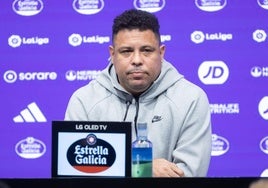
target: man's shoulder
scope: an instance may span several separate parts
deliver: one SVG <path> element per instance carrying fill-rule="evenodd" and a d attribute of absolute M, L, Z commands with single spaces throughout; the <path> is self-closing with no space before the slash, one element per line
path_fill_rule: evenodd
<path fill-rule="evenodd" d="M 171 87 L 169 89 L 167 93 L 167 95 L 170 95 L 174 97 L 172 98 L 179 98 L 177 97 L 184 98 L 199 98 L 200 96 L 205 97 L 206 97 L 206 94 L 204 90 L 198 85 L 190 81 L 183 77 L 179 80 Z"/>
<path fill-rule="evenodd" d="M 111 94 L 108 91 L 107 93 L 107 89 L 106 89 L 95 80 L 92 80 L 92 81 L 85 85 L 77 89 L 73 94 L 79 98 L 86 98 L 90 100 L 93 100 L 99 98 L 104 98 Z"/>

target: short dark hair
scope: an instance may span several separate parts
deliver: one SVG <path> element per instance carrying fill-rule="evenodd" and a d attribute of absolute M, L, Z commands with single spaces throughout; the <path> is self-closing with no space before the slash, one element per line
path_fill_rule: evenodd
<path fill-rule="evenodd" d="M 155 34 L 158 39 L 160 44 L 160 30 L 159 32 L 160 26 L 158 20 L 158 18 L 153 14 L 146 11 L 135 9 L 131 9 L 125 11 L 121 14 L 116 17 L 115 18 L 113 22 L 112 31 L 112 41 L 114 41 L 114 38 L 120 30 L 127 29 L 129 30 L 138 29 L 141 31 L 150 30 Z"/>

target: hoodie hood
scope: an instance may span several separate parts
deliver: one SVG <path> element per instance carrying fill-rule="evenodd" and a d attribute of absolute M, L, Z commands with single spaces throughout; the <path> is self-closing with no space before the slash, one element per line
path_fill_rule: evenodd
<path fill-rule="evenodd" d="M 163 59 L 162 64 L 161 72 L 159 76 L 147 91 L 140 95 L 139 100 L 140 102 L 145 101 L 151 100 L 155 98 L 160 94 L 167 90 L 170 86 L 174 84 L 184 77 L 184 76 L 177 71 L 170 63 L 164 60 Z M 123 100 L 129 101 L 133 98 L 132 94 L 128 92 L 119 84 L 114 67 L 114 66 L 110 61 L 109 64 L 101 73 L 97 78 L 96 81 L 108 90 L 115 95 L 116 95 Z"/>

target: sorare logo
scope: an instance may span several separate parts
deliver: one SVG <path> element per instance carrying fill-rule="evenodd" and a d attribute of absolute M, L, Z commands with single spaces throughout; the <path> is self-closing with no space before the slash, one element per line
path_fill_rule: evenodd
<path fill-rule="evenodd" d="M 111 167 L 115 161 L 116 157 L 116 153 L 114 148 L 107 142 L 104 140 L 96 138 L 98 137 L 94 134 L 89 134 L 87 137 L 76 141 L 68 148 L 67 155 L 67 159 L 71 166 L 75 168 L 76 170 L 87 173 L 96 173 L 104 171 Z"/>

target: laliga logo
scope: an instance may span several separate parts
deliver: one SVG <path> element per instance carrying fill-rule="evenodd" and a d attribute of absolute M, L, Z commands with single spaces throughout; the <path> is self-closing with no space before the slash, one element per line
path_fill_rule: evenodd
<path fill-rule="evenodd" d="M 31 45 L 37 45 L 35 44 L 39 45 L 48 44 L 49 42 L 49 38 L 45 37 L 31 37 L 27 38 L 25 37 L 21 37 L 18 35 L 12 35 L 8 38 L 8 42 L 9 46 L 13 47 L 14 48 L 21 46 L 22 44 Z"/>
<path fill-rule="evenodd" d="M 230 40 L 232 40 L 233 37 L 231 33 L 220 33 L 222 32 L 216 33 L 204 33 L 201 31 L 195 31 L 191 33 L 191 40 L 195 43 L 197 44 L 202 43 L 206 40 L 215 41 L 225 41 L 223 42 Z"/>
<path fill-rule="evenodd" d="M 258 42 L 264 42 L 266 39 L 267 35 L 265 31 L 263 30 L 257 29 L 259 30 L 257 30 L 253 32 L 253 36 L 252 36 L 255 41 Z"/>
<path fill-rule="evenodd" d="M 68 40 L 70 45 L 74 46 L 78 46 L 81 45 L 82 41 L 82 38 L 80 34 L 73 34 L 69 36 Z"/>
<path fill-rule="evenodd" d="M 14 47 L 18 47 L 22 44 L 22 40 L 20 36 L 18 35 L 11 35 L 8 39 L 8 43 L 11 47 L 16 48 Z"/>
<path fill-rule="evenodd" d="M 196 44 L 204 42 L 205 38 L 205 36 L 203 32 L 201 31 L 194 31 L 191 35 L 191 40 L 196 43 L 198 43 Z"/>
<path fill-rule="evenodd" d="M 161 10 L 165 7 L 165 0 L 134 0 L 133 4 L 136 9 L 147 11 L 153 13 L 153 12 L 157 12 Z"/>
<path fill-rule="evenodd" d="M 106 170 L 112 166 L 116 158 L 116 154 L 114 149 L 110 144 L 105 141 L 101 139 L 99 139 L 93 134 L 89 134 L 86 138 L 78 140 L 71 145 L 68 149 L 67 153 L 67 157 L 69 164 L 79 171 L 87 173 L 96 173 L 101 172 Z"/>

